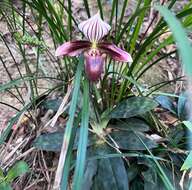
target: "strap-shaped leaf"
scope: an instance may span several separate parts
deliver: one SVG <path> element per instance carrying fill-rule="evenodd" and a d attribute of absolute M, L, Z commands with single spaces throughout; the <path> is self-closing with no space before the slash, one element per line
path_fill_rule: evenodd
<path fill-rule="evenodd" d="M 149 131 L 149 127 L 150 128 L 148 124 L 144 121 L 140 119 L 136 118 L 130 118 L 128 119 L 124 120 L 126 121 L 118 121 L 118 122 L 114 124 L 110 124 L 109 127 L 112 128 L 123 130 L 130 131 L 138 131 L 142 132 Z"/>
<path fill-rule="evenodd" d="M 159 95 L 161 96 L 157 96 L 155 99 L 162 107 L 168 110 L 174 114 L 176 114 L 176 109 L 171 98 L 168 97 L 163 95 Z"/>
<path fill-rule="evenodd" d="M 93 190 L 101 190 L 99 189 L 106 190 L 112 189 L 115 190 L 127 190 L 129 189 L 128 184 L 128 178 L 123 161 L 121 158 L 105 158 L 107 159 L 102 159 L 99 161 L 99 165 L 97 174 L 94 179 Z"/>
<path fill-rule="evenodd" d="M 113 109 L 110 115 L 110 118 L 128 118 L 143 114 L 146 112 L 150 111 L 157 107 L 158 105 L 158 104 L 155 100 L 145 97 L 130 97 L 132 98 L 128 98 L 128 99 L 121 102 Z"/>
<path fill-rule="evenodd" d="M 144 134 L 140 132 L 124 131 L 118 131 L 111 133 L 111 135 L 115 141 L 121 149 L 130 150 L 143 150 L 147 149 L 145 147 L 138 137 L 139 136 L 148 148 L 151 149 L 157 147 L 157 144 L 153 141 L 145 136 Z"/>
<path fill-rule="evenodd" d="M 43 134 L 36 138 L 34 142 L 33 141 L 33 146 L 39 149 L 47 151 L 59 152 L 61 150 L 63 139 L 63 133 L 65 132 L 55 132 L 53 133 Z M 97 139 L 95 135 L 93 135 L 89 134 L 89 137 L 87 146 L 90 146 L 96 143 L 96 139 Z M 73 149 L 77 149 L 79 140 L 79 129 L 77 129 L 75 139 L 73 146 Z"/>
<path fill-rule="evenodd" d="M 86 156 L 88 140 L 88 134 L 89 116 L 89 84 L 88 80 L 85 80 L 84 83 L 83 100 L 83 104 L 81 120 L 80 134 L 79 138 L 77 154 L 76 164 L 74 176 L 73 185 L 73 190 L 80 190 L 82 186 L 83 182 L 83 178 L 85 165 L 86 161 Z"/>

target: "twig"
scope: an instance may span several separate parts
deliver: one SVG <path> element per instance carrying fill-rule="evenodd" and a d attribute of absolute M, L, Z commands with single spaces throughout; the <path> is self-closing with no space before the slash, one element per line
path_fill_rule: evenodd
<path fill-rule="evenodd" d="M 56 123 L 59 116 L 65 111 L 68 106 L 68 105 L 67 103 L 71 93 L 72 89 L 72 88 L 69 84 L 68 89 L 66 95 L 65 95 L 61 104 L 57 112 L 53 118 L 48 122 L 47 122 L 45 126 L 46 128 L 49 124 L 51 127 L 54 127 Z"/>
<path fill-rule="evenodd" d="M 38 184 L 39 182 L 43 182 L 44 180 L 44 178 L 40 179 L 34 182 L 27 187 L 23 189 L 26 190 L 31 189 L 32 186 L 33 188 L 33 186 Z"/>
<path fill-rule="evenodd" d="M 33 147 L 29 149 L 25 152 L 17 157 L 16 160 L 20 160 L 22 158 L 26 156 L 30 153 L 34 151 L 34 150 L 37 148 Z"/>
<path fill-rule="evenodd" d="M 182 190 L 184 189 L 184 179 L 186 175 L 186 172 L 188 171 L 184 171 L 183 173 L 180 181 L 179 184 Z"/>
<path fill-rule="evenodd" d="M 65 160 L 67 152 L 67 147 L 65 142 L 63 142 L 60 154 L 59 162 L 58 165 L 55 177 L 54 185 L 53 186 L 53 190 L 60 190 L 60 184 L 62 177 L 62 173 L 64 165 L 65 162 L 62 160 Z M 71 92 L 71 86 L 69 86 L 68 91 L 65 97 L 68 97 L 70 93 L 68 92 Z M 64 99 L 63 102 L 65 102 Z"/>

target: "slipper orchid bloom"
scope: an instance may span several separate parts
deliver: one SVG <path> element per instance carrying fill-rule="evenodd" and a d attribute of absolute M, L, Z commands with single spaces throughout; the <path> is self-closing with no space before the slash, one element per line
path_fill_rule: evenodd
<path fill-rule="evenodd" d="M 124 62 L 132 62 L 132 58 L 130 54 L 123 50 L 117 47 L 115 44 L 107 42 L 101 42 L 102 38 L 108 34 L 111 28 L 108 24 L 101 19 L 99 13 L 97 13 L 97 14 L 85 21 L 84 21 L 78 25 L 79 30 L 83 33 L 87 40 L 79 40 L 67 42 L 57 48 L 55 55 L 58 56 L 72 56 L 70 57 L 76 56 L 82 53 L 84 53 L 85 61 L 85 72 L 87 76 L 90 81 L 97 81 L 100 77 L 103 71 L 103 67 L 106 55 L 107 54 L 111 56 L 111 58 L 117 61 Z"/>

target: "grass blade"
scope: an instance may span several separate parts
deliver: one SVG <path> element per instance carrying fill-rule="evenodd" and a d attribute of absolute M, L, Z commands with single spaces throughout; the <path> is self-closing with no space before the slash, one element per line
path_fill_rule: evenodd
<path fill-rule="evenodd" d="M 158 173 L 160 178 L 161 178 L 164 183 L 165 186 L 167 190 L 173 190 L 175 189 L 171 183 L 169 179 L 166 175 L 161 166 L 157 160 L 149 149 L 140 137 L 135 133 L 135 134 L 139 139 L 145 147 L 146 149 L 149 153 L 157 167 L 159 173 Z"/>
<path fill-rule="evenodd" d="M 86 11 L 89 18 L 90 18 L 91 15 L 90 14 L 89 5 L 87 0 L 83 0 Z"/>
<path fill-rule="evenodd" d="M 119 33 L 121 29 L 122 22 L 124 17 L 125 11 L 129 0 L 125 0 L 123 4 L 122 11 L 121 9 L 121 14 L 119 22 L 119 26 L 117 34 L 119 34 Z"/>
<path fill-rule="evenodd" d="M 178 50 L 179 48 L 180 55 L 182 59 L 183 65 L 185 71 L 189 76 L 192 75 L 191 59 L 192 49 L 192 48 L 189 41 L 187 37 L 187 35 L 181 24 L 178 20 L 168 8 L 161 6 L 155 6 L 155 7 L 160 13 L 164 18 L 171 30 L 173 34 L 173 36 L 177 44 Z"/>
<path fill-rule="evenodd" d="M 83 67 L 84 60 L 82 56 L 81 56 L 79 60 L 79 64 L 78 64 L 76 73 L 74 87 L 71 103 L 69 111 L 69 117 L 68 122 L 67 122 L 64 136 L 63 143 L 60 156 L 59 162 L 56 174 L 54 185 L 53 189 L 59 189 L 61 181 L 62 173 L 64 174 L 66 172 L 62 170 L 65 163 L 67 154 L 68 152 L 68 148 L 72 133 L 72 130 L 75 116 L 78 99 L 79 92 L 81 80 L 81 78 Z"/>
<path fill-rule="evenodd" d="M 68 150 L 65 163 L 64 166 L 62 179 L 61 184 L 61 189 L 63 190 L 67 190 L 68 184 L 68 182 L 69 172 L 71 168 L 70 169 L 72 159 L 73 147 L 73 142 L 74 144 L 76 130 L 79 124 L 80 120 L 81 113 L 79 113 L 77 119 L 75 120 L 73 129 L 71 137 L 69 144 Z"/>
<path fill-rule="evenodd" d="M 101 18 L 104 19 L 103 16 L 103 12 L 101 0 L 97 0 L 97 2 L 99 9 Z"/>
<path fill-rule="evenodd" d="M 68 17 L 68 30 L 70 34 L 70 40 L 72 40 L 72 10 L 71 9 L 72 5 L 71 0 L 68 0 L 68 10 L 69 8 Z"/>
<path fill-rule="evenodd" d="M 117 2 L 117 0 L 113 0 L 112 4 L 112 8 L 110 18 L 110 23 L 109 21 L 110 25 L 112 25 L 112 23 L 113 19 L 116 6 Z"/>
<path fill-rule="evenodd" d="M 130 40 L 130 54 L 132 54 L 132 53 L 135 48 L 136 42 L 138 38 L 141 27 L 145 16 L 145 11 L 143 11 L 140 15 L 136 24 L 135 28 L 133 32 L 133 34 Z M 150 6 L 151 2 L 151 0 L 145 0 L 144 3 L 144 7 L 146 7 Z"/>
<path fill-rule="evenodd" d="M 88 132 L 89 114 L 89 82 L 86 80 L 85 79 L 84 88 L 83 101 L 82 116 L 79 141 L 78 149 L 77 154 L 77 158 L 75 171 L 73 185 L 73 190 L 80 190 L 82 185 L 84 172 L 86 157 L 87 144 L 88 136 Z"/>
<path fill-rule="evenodd" d="M 2 134 L 1 133 L 0 140 L 0 145 L 4 143 L 4 142 L 7 138 L 13 126 L 18 120 L 23 113 L 28 110 L 31 105 L 31 103 L 28 104 L 18 113 L 12 118 L 11 119 L 8 124 L 8 125 Z"/>

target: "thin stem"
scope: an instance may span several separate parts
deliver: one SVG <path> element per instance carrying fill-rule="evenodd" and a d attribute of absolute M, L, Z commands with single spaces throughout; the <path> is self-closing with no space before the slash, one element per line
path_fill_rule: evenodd
<path fill-rule="evenodd" d="M 6 72 L 8 75 L 11 81 L 15 81 L 14 80 L 11 75 L 6 65 L 1 56 L 0 55 L 0 60 L 3 66 L 6 71 Z M 15 84 L 14 87 L 15 87 L 18 94 L 21 99 L 22 104 L 26 103 L 25 102 L 17 86 Z"/>

